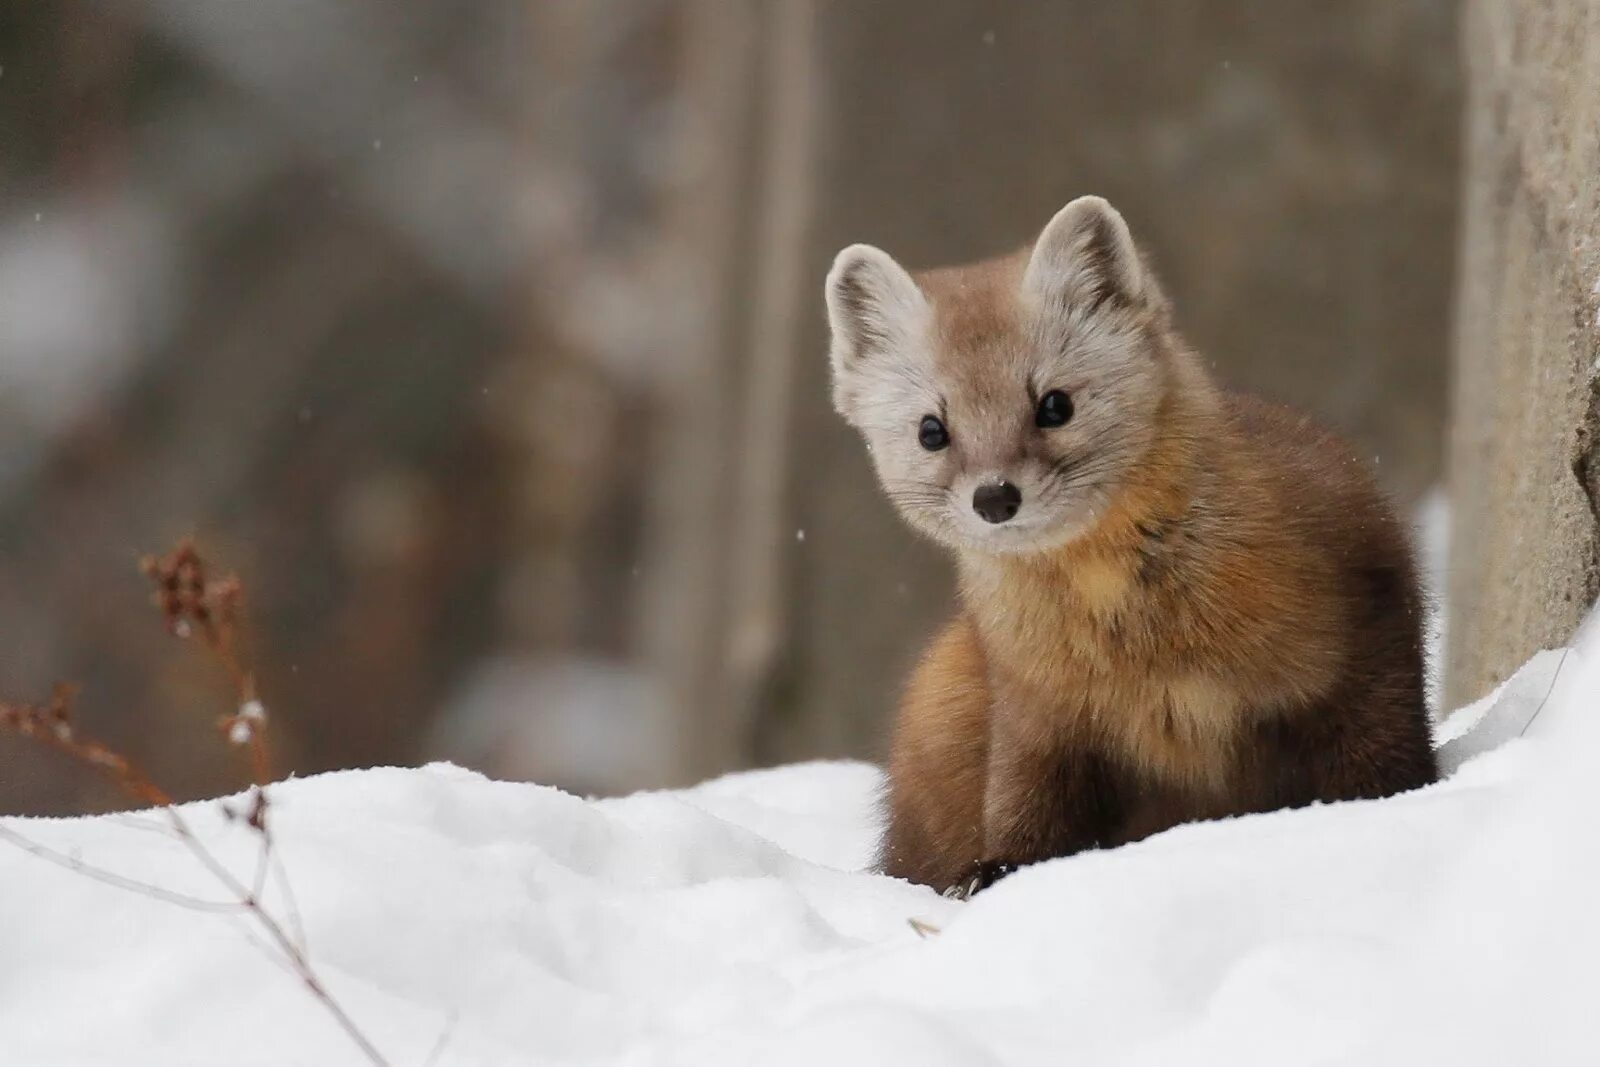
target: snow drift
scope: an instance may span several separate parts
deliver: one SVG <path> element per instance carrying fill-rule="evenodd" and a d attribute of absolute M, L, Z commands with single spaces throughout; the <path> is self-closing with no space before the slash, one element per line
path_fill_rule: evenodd
<path fill-rule="evenodd" d="M 1451 727 L 1451 761 L 1466 761 L 1447 782 L 1406 796 L 1180 827 L 1136 845 L 1028 868 L 967 904 L 863 871 L 873 848 L 878 771 L 863 764 L 811 764 L 731 776 L 685 791 L 589 801 L 537 786 L 497 783 L 446 765 L 332 774 L 272 786 L 278 847 L 297 909 L 275 884 L 268 905 L 302 919 L 310 952 L 334 996 L 395 1066 L 537 1063 L 713 1064 L 1475 1064 L 1596 1062 L 1600 883 L 1600 644 L 1549 656 Z M 201 914 L 90 880 L 0 843 L 0 1063 L 21 1065 L 338 1064 L 363 1062 L 349 1039 L 238 917 Z M 40 844 L 175 891 L 216 896 L 216 882 L 147 814 L 58 820 L 6 819 L 3 824 Z M 211 803 L 188 806 L 185 816 L 234 870 L 249 871 L 256 845 Z"/>

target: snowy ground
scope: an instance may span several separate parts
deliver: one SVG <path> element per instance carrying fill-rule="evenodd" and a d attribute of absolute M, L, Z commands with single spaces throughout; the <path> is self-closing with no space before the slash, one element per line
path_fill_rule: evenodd
<path fill-rule="evenodd" d="M 870 857 L 876 770 L 860 764 L 817 764 L 732 776 L 686 791 L 591 802 L 544 788 L 495 782 L 446 766 L 333 774 L 274 786 L 280 848 L 316 964 L 337 998 L 395 1066 L 588 1062 L 714 1064 L 1507 1064 L 1600 1062 L 1600 919 L 1600 708 L 1600 643 L 1588 655 L 1544 656 L 1450 752 L 1487 747 L 1441 785 L 1407 796 L 1184 827 L 1131 847 L 1031 867 L 967 904 L 860 870 Z M 0 1062 L 9 1065 L 281 1065 L 363 1063 L 347 1037 L 236 916 L 202 914 L 92 881 L 0 843 Z M 35 842 L 173 890 L 215 896 L 215 882 L 148 816 L 2 821 Z M 255 844 L 205 803 L 186 811 L 236 870 L 249 872 Z M 1541 708 L 1525 737 L 1501 741 Z M 924 938 L 908 919 L 939 928 Z"/>

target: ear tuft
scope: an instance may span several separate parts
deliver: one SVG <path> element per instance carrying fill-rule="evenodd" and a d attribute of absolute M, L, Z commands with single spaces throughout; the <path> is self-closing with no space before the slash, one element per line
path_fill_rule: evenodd
<path fill-rule="evenodd" d="M 856 363 L 907 339 L 926 306 L 926 300 L 908 273 L 890 255 L 871 245 L 857 244 L 843 249 L 835 259 L 826 281 L 825 294 L 832 337 L 831 353 L 836 374 Z"/>
<path fill-rule="evenodd" d="M 1125 220 L 1105 199 L 1095 196 L 1082 196 L 1070 202 L 1051 219 L 1038 238 L 1024 276 L 1024 288 L 1039 297 L 1064 306 L 1082 306 L 1091 311 L 1104 305 L 1135 307 L 1147 302 L 1151 288 Z"/>

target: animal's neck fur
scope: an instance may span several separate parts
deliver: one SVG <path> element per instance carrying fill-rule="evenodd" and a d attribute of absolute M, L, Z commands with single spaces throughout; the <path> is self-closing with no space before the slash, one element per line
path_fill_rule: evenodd
<path fill-rule="evenodd" d="M 1175 342 L 1169 362 L 1170 380 L 1157 420 L 1158 434 L 1134 471 L 1089 531 L 1062 545 L 1037 553 L 999 554 L 964 552 L 958 555 L 962 600 L 982 633 L 999 637 L 995 630 L 1016 631 L 1020 589 L 1032 590 L 1051 602 L 1051 615 L 1061 611 L 1103 621 L 1132 590 L 1128 584 L 1151 540 L 1179 520 L 1210 490 L 1208 473 L 1216 468 L 1215 453 L 1223 447 L 1220 436 L 1226 432 L 1217 390 L 1192 354 Z"/>
<path fill-rule="evenodd" d="M 1043 736 L 1089 737 L 1126 764 L 1163 781 L 1216 786 L 1247 717 L 1325 694 L 1342 662 L 1344 624 L 1328 563 L 1313 547 L 1283 537 L 1273 487 L 1260 478 L 1260 462 L 1196 360 L 1180 350 L 1157 424 L 1161 429 L 1135 471 L 1088 534 L 1048 552 L 1013 555 L 960 555 L 961 600 L 982 651 L 995 715 L 1028 720 L 1010 727 Z"/>
<path fill-rule="evenodd" d="M 1088 534 L 1047 552 L 999 556 L 963 555 L 960 561 L 962 601 L 982 645 L 998 714 L 1023 717 L 1007 727 L 1040 739 L 1066 735 L 1095 738 L 1122 762 L 1158 780 L 1214 789 L 1229 768 L 1241 702 L 1239 693 L 1188 654 L 1197 629 L 1169 611 L 1174 590 L 1192 578 L 1203 586 L 1207 567 L 1190 557 L 1199 550 L 1189 536 L 1176 533 L 1213 493 L 1214 469 L 1226 446 L 1217 393 L 1197 366 L 1179 366 L 1158 421 L 1161 430 L 1135 471 Z M 1162 554 L 1165 576 L 1153 579 L 1148 569 L 1152 551 Z M 1192 590 L 1202 601 L 1210 599 L 1205 589 Z"/>

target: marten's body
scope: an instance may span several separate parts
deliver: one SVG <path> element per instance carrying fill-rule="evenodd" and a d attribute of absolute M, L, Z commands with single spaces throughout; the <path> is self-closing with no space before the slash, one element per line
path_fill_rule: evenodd
<path fill-rule="evenodd" d="M 970 877 L 982 861 L 1011 865 L 1132 841 L 1182 822 L 1343 799 L 1382 796 L 1429 783 L 1436 776 L 1423 702 L 1418 598 L 1404 534 L 1349 452 L 1303 419 L 1243 397 L 1223 397 L 1210 434 L 1196 440 L 1195 490 L 1123 505 L 1094 534 L 1047 554 L 962 563 L 962 611 L 935 640 L 908 685 L 893 739 L 883 869 L 943 889 Z"/>
<path fill-rule="evenodd" d="M 980 886 L 1015 865 L 1136 840 L 1182 822 L 1335 800 L 1382 796 L 1424 785 L 1437 777 L 1423 696 L 1420 599 L 1406 532 L 1356 456 L 1301 415 L 1218 389 L 1171 328 L 1165 301 L 1110 205 L 1087 197 L 1062 210 L 1030 253 L 911 279 L 882 253 L 859 245 L 842 253 L 829 280 L 837 404 L 868 439 L 885 488 L 915 526 L 956 550 L 962 607 L 930 647 L 908 685 L 894 732 L 882 863 L 886 872 L 942 888 Z"/>

